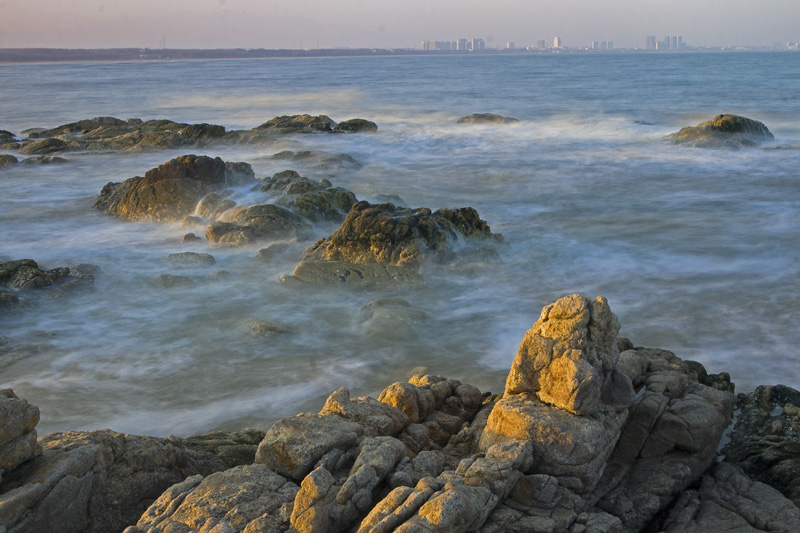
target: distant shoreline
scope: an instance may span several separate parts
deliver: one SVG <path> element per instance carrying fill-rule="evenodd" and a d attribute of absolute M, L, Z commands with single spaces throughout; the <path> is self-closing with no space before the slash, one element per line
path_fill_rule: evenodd
<path fill-rule="evenodd" d="M 31 48 L 0 48 L 0 64 L 96 61 L 143 61 L 282 58 L 402 56 L 509 55 L 528 54 L 609 54 L 632 53 L 663 54 L 702 52 L 723 52 L 786 51 L 757 48 L 730 47 L 732 48 L 709 48 L 672 52 L 657 52 L 649 50 L 625 48 L 602 51 L 575 48 L 530 50 L 526 48 L 472 51 L 427 51 L 412 49 L 383 49 L 379 48 L 345 49 L 181 49 L 113 48 L 103 49 Z"/>

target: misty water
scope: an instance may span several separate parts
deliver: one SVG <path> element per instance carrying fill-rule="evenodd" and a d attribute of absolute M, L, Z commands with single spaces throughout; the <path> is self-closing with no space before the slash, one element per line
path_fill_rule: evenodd
<path fill-rule="evenodd" d="M 276 418 L 320 409 L 327 394 L 344 385 L 355 395 L 374 395 L 421 368 L 498 393 L 521 339 L 546 304 L 569 293 L 605 296 L 622 323 L 621 334 L 638 346 L 657 347 L 703 363 L 710 372 L 729 371 L 739 393 L 766 383 L 800 387 L 800 215 L 800 112 L 798 55 L 790 53 L 541 55 L 293 59 L 286 60 L 0 65 L 0 128 L 16 132 L 99 116 L 217 123 L 229 129 L 252 128 L 275 116 L 300 113 L 325 114 L 338 121 L 361 116 L 380 125 L 376 134 L 290 136 L 271 144 L 131 153 L 66 153 L 67 164 L 0 168 L 0 261 L 31 258 L 46 268 L 91 263 L 102 268 L 91 290 L 39 297 L 26 312 L 2 315 L 0 326 L 6 345 L 27 346 L 23 357 L 0 356 L 0 387 L 10 387 L 41 409 L 40 434 L 61 430 L 107 428 L 130 433 L 187 435 L 219 428 L 268 427 Z M 131 178 L 186 152 L 251 163 L 258 179 L 291 168 L 312 179 L 325 178 L 371 202 L 396 194 L 410 207 L 473 207 L 506 242 L 498 260 L 453 267 L 425 266 L 422 288 L 351 290 L 280 283 L 312 241 L 293 242 L 289 252 L 268 263 L 254 258 L 269 242 L 237 249 L 180 240 L 191 229 L 172 224 L 122 221 L 92 209 L 93 199 L 107 182 Z M 777 138 L 759 148 L 714 151 L 670 143 L 667 135 L 724 112 L 764 121 Z M 362 305 L 386 297 L 401 297 L 428 316 L 406 339 L 364 335 L 355 318 Z M 314 164 L 271 159 L 283 150 L 350 154 L 364 167 L 330 171 Z M 213 254 L 216 265 L 181 269 L 166 262 L 167 254 L 188 251 Z M 455 120 L 478 111 L 520 118 L 519 125 L 461 126 Z M 190 276 L 196 286 L 164 290 L 152 284 L 161 272 Z M 247 323 L 259 319 L 287 328 L 288 333 L 255 338 Z M 258 201 L 244 188 L 233 193 L 239 202 Z M 328 236 L 335 226 L 318 225 L 314 237 Z"/>

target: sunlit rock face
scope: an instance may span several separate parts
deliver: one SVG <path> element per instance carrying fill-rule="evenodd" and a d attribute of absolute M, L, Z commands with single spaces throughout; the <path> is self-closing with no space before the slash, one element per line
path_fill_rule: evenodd
<path fill-rule="evenodd" d="M 592 301 L 580 295 L 574 294 L 560 299 L 544 308 L 539 319 L 525 335 L 506 381 L 505 395 L 530 393 L 543 402 L 579 415 L 590 415 L 597 410 L 600 402 L 621 407 L 631 406 L 633 400 L 633 389 L 629 378 L 617 369 L 619 354 L 616 343 L 619 323 L 604 297 L 599 297 Z"/>

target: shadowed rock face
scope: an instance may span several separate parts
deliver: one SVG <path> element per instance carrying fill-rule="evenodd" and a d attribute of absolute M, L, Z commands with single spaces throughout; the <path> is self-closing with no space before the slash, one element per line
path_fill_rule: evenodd
<path fill-rule="evenodd" d="M 364 201 L 354 204 L 341 226 L 329 237 L 321 240 L 306 251 L 304 258 L 308 260 L 331 260 L 355 263 L 384 263 L 415 268 L 425 261 L 443 262 L 470 255 L 459 250 L 460 241 L 476 250 L 489 254 L 494 251 L 490 248 L 480 249 L 480 245 L 491 245 L 502 239 L 500 235 L 492 234 L 489 227 L 473 208 L 441 209 L 434 212 L 426 208 L 413 209 L 401 208 L 389 203 L 374 205 Z"/>
<path fill-rule="evenodd" d="M 697 125 L 693 127 L 686 127 L 669 137 L 677 144 L 690 143 L 701 147 L 712 148 L 739 148 L 749 146 L 755 146 L 761 142 L 774 139 L 773 135 L 763 123 L 747 118 L 735 115 L 722 114 L 709 121 Z"/>
<path fill-rule="evenodd" d="M 148 171 L 144 177 L 133 177 L 121 183 L 109 183 L 102 190 L 94 206 L 114 215 L 133 220 L 176 221 L 193 212 L 199 200 L 207 193 L 229 186 L 255 182 L 254 175 L 250 166 L 244 163 L 225 163 L 219 158 L 212 158 L 205 156 L 183 155 Z"/>

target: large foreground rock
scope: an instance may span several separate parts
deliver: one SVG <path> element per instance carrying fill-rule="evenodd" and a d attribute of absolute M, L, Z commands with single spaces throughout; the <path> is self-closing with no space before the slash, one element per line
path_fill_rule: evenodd
<path fill-rule="evenodd" d="M 344 261 L 352 263 L 380 263 L 416 268 L 428 259 L 437 262 L 451 261 L 457 258 L 477 258 L 496 253 L 492 245 L 503 239 L 499 234 L 492 234 L 487 223 L 481 219 L 475 210 L 468 207 L 456 209 L 441 209 L 434 212 L 426 208 L 413 209 L 401 208 L 389 203 L 374 205 L 364 201 L 354 204 L 339 228 L 328 237 L 319 241 L 306 251 L 305 259 Z"/>
<path fill-rule="evenodd" d="M 39 409 L 20 398 L 10 389 L 2 389 L 0 393 L 0 419 L 3 423 L 0 427 L 0 481 L 3 481 L 3 473 L 12 471 L 22 464 L 34 458 L 41 453 L 41 449 L 37 442 L 37 433 L 35 428 L 39 420 Z"/>
<path fill-rule="evenodd" d="M 755 146 L 759 143 L 774 139 L 774 136 L 764 124 L 758 121 L 736 115 L 722 114 L 709 121 L 701 123 L 693 127 L 686 127 L 670 136 L 674 143 L 688 143 L 707 148 L 737 148 L 749 146 Z"/>
<path fill-rule="evenodd" d="M 197 203 L 206 194 L 226 187 L 254 182 L 254 173 L 247 163 L 225 163 L 219 158 L 211 158 L 207 156 L 183 155 L 148 171 L 144 177 L 134 177 L 119 183 L 108 183 L 102 190 L 94 206 L 116 216 L 132 220 L 177 221 L 194 212 Z"/>

